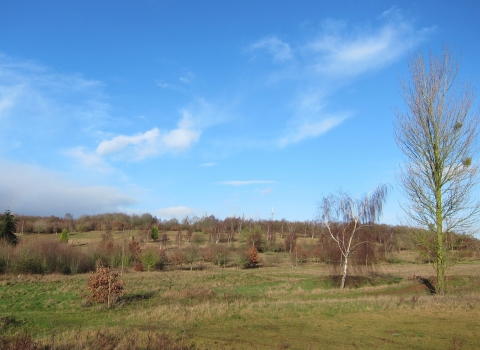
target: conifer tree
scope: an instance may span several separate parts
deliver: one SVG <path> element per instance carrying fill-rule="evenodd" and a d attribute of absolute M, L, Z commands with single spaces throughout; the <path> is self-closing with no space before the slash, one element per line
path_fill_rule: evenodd
<path fill-rule="evenodd" d="M 9 244 L 14 245 L 18 244 L 18 238 L 15 233 L 16 231 L 16 227 L 17 225 L 15 221 L 14 215 L 11 214 L 10 210 L 7 209 L 4 214 L 0 223 L 0 239 L 2 239 L 6 240 Z"/>

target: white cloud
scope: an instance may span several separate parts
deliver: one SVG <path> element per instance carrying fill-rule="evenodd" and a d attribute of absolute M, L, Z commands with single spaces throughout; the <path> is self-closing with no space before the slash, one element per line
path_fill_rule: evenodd
<path fill-rule="evenodd" d="M 127 159 L 140 160 L 150 156 L 154 156 L 168 152 L 179 152 L 188 149 L 191 145 L 199 140 L 201 133 L 195 126 L 188 113 L 184 111 L 182 119 L 179 122 L 177 128 L 166 132 L 161 132 L 157 127 L 145 132 L 132 135 L 117 135 L 107 140 L 101 141 L 94 152 L 90 153 L 82 147 L 78 147 L 67 150 L 64 153 L 76 159 L 88 168 L 92 168 L 100 172 L 108 172 L 114 170 L 105 162 L 104 157 L 112 156 L 121 159 Z"/>
<path fill-rule="evenodd" d="M 354 114 L 347 110 L 331 113 L 327 107 L 328 97 L 335 94 L 340 89 L 351 83 L 353 79 L 362 74 L 381 69 L 397 60 L 427 38 L 435 28 L 415 28 L 412 22 L 403 18 L 400 8 L 393 7 L 381 15 L 376 26 L 366 25 L 352 28 L 346 21 L 324 20 L 321 31 L 312 39 L 291 49 L 289 43 L 284 42 L 273 36 L 255 43 L 249 48 L 267 50 L 276 60 L 286 63 L 280 67 L 274 67 L 267 77 L 268 86 L 285 83 L 293 87 L 292 98 L 287 108 L 292 109 L 292 114 L 286 125 L 285 129 L 277 139 L 276 145 L 282 147 L 300 142 L 305 139 L 318 137 L 333 128 L 340 125 Z"/>
<path fill-rule="evenodd" d="M 16 98 L 16 96 L 17 92 L 13 89 L 7 89 L 4 87 L 0 86 L 0 118 L 7 115 L 9 109 L 14 105 Z"/>
<path fill-rule="evenodd" d="M 69 141 L 80 135 L 87 139 L 98 126 L 107 124 L 111 119 L 108 113 L 110 105 L 104 102 L 105 97 L 102 91 L 103 85 L 100 81 L 84 79 L 80 74 L 58 74 L 35 62 L 16 59 L 0 54 L 0 116 L 2 123 L 0 130 L 0 146 L 22 141 L 22 148 L 33 157 L 38 150 L 45 152 L 49 144 L 45 139 L 52 139 L 62 135 L 62 145 L 68 145 Z"/>
<path fill-rule="evenodd" d="M 124 194 L 118 188 L 102 186 L 89 186 L 69 181 L 57 173 L 45 170 L 37 166 L 33 166 L 0 160 L 0 167 L 5 170 L 0 172 L 0 208 L 10 208 L 13 212 L 21 214 L 38 215 L 46 216 L 53 215 L 62 216 L 68 212 L 78 215 L 121 211 L 123 207 L 132 205 L 136 203 L 136 199 Z"/>
<path fill-rule="evenodd" d="M 352 34 L 344 23 L 340 25 L 332 25 L 332 21 L 328 22 L 323 32 L 318 35 L 316 39 L 307 44 L 304 51 L 308 54 L 313 54 L 311 66 L 314 72 L 333 77 L 351 77 L 372 70 L 380 69 L 394 61 L 427 38 L 435 28 L 415 29 L 411 22 L 403 20 L 398 9 L 391 10 L 385 12 L 381 19 L 388 17 L 388 21 L 376 30 L 358 29 Z"/>
<path fill-rule="evenodd" d="M 195 78 L 195 75 L 191 72 L 186 72 L 183 76 L 179 77 L 179 81 L 183 83 L 183 84 L 187 84 L 187 85 L 192 83 Z"/>
<path fill-rule="evenodd" d="M 320 91 L 316 91 L 300 95 L 294 103 L 295 114 L 288 123 L 284 135 L 279 139 L 278 144 L 281 147 L 296 143 L 308 138 L 315 138 L 325 133 L 331 129 L 339 125 L 353 114 L 349 112 L 342 112 L 335 114 L 331 114 L 325 111 L 324 93 Z"/>
<path fill-rule="evenodd" d="M 249 49 L 252 50 L 266 50 L 269 54 L 273 56 L 273 60 L 279 62 L 290 61 L 293 57 L 292 51 L 289 44 L 284 42 L 280 40 L 277 37 L 273 36 L 272 37 L 266 38 L 258 41 L 251 45 Z"/>
<path fill-rule="evenodd" d="M 259 192 L 263 195 L 269 195 L 271 193 L 272 189 L 271 187 L 268 187 L 264 189 Z"/>
<path fill-rule="evenodd" d="M 154 148 L 158 140 L 160 132 L 157 127 L 142 134 L 136 134 L 132 136 L 121 135 L 113 137 L 111 140 L 102 141 L 98 146 L 95 153 L 100 156 L 102 156 L 113 153 L 116 153 L 124 149 L 129 146 L 133 146 L 136 150 L 138 154 L 138 156 L 143 155 L 146 153 L 152 152 L 151 149 Z"/>
<path fill-rule="evenodd" d="M 216 163 L 212 162 L 206 162 L 208 163 L 204 163 L 200 164 L 200 167 L 209 167 L 216 166 Z"/>
<path fill-rule="evenodd" d="M 156 80 L 155 82 L 157 86 L 158 86 L 163 89 L 167 89 L 177 91 L 183 91 L 183 89 L 177 85 L 168 83 L 161 80 Z"/>
<path fill-rule="evenodd" d="M 84 168 L 92 169 L 100 173 L 109 174 L 114 172 L 114 168 L 110 165 L 104 161 L 102 157 L 95 153 L 89 153 L 85 151 L 84 147 L 74 147 L 76 148 L 69 149 L 63 152 L 66 155 L 74 159 L 81 164 Z"/>
<path fill-rule="evenodd" d="M 341 124 L 349 116 L 337 116 L 333 117 L 328 117 L 321 119 L 317 121 L 305 121 L 293 126 L 292 130 L 289 130 L 286 136 L 280 139 L 279 144 L 281 148 L 289 144 L 297 143 L 307 138 L 312 138 L 317 137 L 323 134 L 329 130 Z"/>
<path fill-rule="evenodd" d="M 158 209 L 156 212 L 156 215 L 163 218 L 175 218 L 180 220 L 181 219 L 185 218 L 187 216 L 191 216 L 196 214 L 197 210 L 183 206 L 178 206 L 176 207 L 170 207 Z"/>
<path fill-rule="evenodd" d="M 276 183 L 275 181 L 267 180 L 248 180 L 244 181 L 240 180 L 234 180 L 230 181 L 223 181 L 218 183 L 222 185 L 240 186 L 258 184 L 263 184 Z"/>

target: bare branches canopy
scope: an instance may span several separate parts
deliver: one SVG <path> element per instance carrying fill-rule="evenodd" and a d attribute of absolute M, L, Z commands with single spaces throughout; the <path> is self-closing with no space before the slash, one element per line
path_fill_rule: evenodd
<path fill-rule="evenodd" d="M 375 223 L 381 215 L 388 191 L 387 185 L 380 185 L 374 190 L 358 199 L 353 198 L 347 193 L 340 190 L 337 194 L 324 197 L 319 204 L 318 211 L 318 217 L 326 229 L 328 235 L 337 245 L 341 253 L 343 270 L 342 277 L 341 288 L 344 288 L 346 279 L 348 273 L 349 259 L 351 255 L 360 244 L 365 243 L 357 241 L 355 235 L 361 227 L 367 225 Z"/>
<path fill-rule="evenodd" d="M 428 229 L 432 236 L 432 247 L 435 252 L 434 262 L 437 269 L 438 284 L 436 292 L 445 293 L 444 273 L 448 262 L 445 235 L 451 232 L 468 232 L 476 220 L 480 207 L 480 203 L 471 198 L 471 192 L 477 181 L 478 168 L 471 159 L 477 152 L 476 140 L 478 135 L 479 114 L 471 112 L 474 96 L 472 87 L 467 83 L 460 85 L 456 83 L 459 70 L 459 65 L 454 56 L 448 49 L 444 48 L 442 55 L 434 55 L 431 51 L 427 58 L 419 53 L 410 58 L 409 64 L 410 80 L 401 82 L 402 95 L 405 105 L 405 111 L 396 110 L 395 140 L 407 158 L 397 177 L 409 202 L 403 209 L 416 226 Z"/>

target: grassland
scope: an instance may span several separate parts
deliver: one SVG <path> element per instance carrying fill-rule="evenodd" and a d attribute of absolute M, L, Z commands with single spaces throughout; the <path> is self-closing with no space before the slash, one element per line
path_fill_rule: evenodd
<path fill-rule="evenodd" d="M 426 287 L 412 276 L 430 277 L 434 271 L 428 264 L 416 264 L 411 252 L 402 252 L 397 255 L 398 264 L 380 265 L 361 276 L 351 278 L 350 287 L 343 291 L 335 289 L 335 281 L 330 278 L 331 270 L 326 264 L 310 263 L 292 267 L 287 256 L 278 255 L 276 262 L 268 267 L 253 269 L 220 268 L 209 264 L 196 265 L 197 270 L 182 269 L 146 272 L 136 272 L 131 268 L 125 269 L 122 278 L 126 284 L 124 296 L 114 308 L 108 309 L 103 305 L 88 305 L 81 296 L 85 293 L 88 274 L 68 275 L 0 275 L 0 335 L 7 338 L 17 334 L 28 334 L 41 348 L 54 349 L 110 348 L 117 349 L 154 348 L 154 336 L 166 334 L 170 342 L 161 343 L 157 338 L 157 347 L 216 349 L 480 349 L 480 261 L 470 261 L 453 266 L 449 271 L 449 294 L 445 296 L 432 295 Z M 81 246 L 95 243 L 96 237 L 88 234 L 78 234 L 72 241 Z"/>

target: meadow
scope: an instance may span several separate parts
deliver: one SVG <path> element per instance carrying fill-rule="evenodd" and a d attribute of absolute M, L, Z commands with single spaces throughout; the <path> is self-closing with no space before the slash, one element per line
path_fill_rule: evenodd
<path fill-rule="evenodd" d="M 452 266 L 448 271 L 448 295 L 433 295 L 424 282 L 433 281 L 434 270 L 430 265 L 417 261 L 415 253 L 407 250 L 395 252 L 395 263 L 379 263 L 349 277 L 346 290 L 338 290 L 338 278 L 328 264 L 311 261 L 293 265 L 288 253 L 267 252 L 260 254 L 264 264 L 257 268 L 241 269 L 232 264 L 222 267 L 199 259 L 191 266 L 164 266 L 163 270 L 137 271 L 132 267 L 116 268 L 125 284 L 124 294 L 112 308 L 86 301 L 86 284 L 90 274 L 0 274 L 0 337 L 4 348 L 19 349 L 310 349 L 480 349 L 480 261 L 471 258 Z M 69 244 L 84 249 L 99 244 L 101 235 L 97 232 L 71 234 Z M 114 233 L 115 240 L 119 241 L 132 232 Z M 52 239 L 51 236 L 33 235 L 26 240 Z M 159 244 L 145 241 L 143 248 Z"/>

